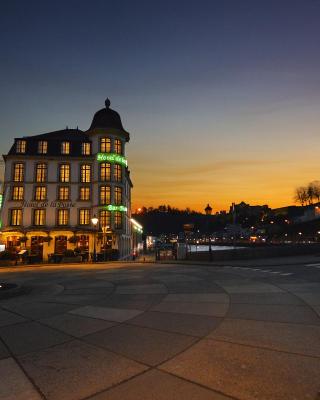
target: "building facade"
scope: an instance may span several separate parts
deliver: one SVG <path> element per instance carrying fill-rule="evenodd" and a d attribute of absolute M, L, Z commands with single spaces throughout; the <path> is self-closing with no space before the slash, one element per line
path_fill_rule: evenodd
<path fill-rule="evenodd" d="M 73 250 L 89 258 L 96 253 L 98 258 L 103 254 L 104 259 L 130 259 L 132 254 L 131 193 L 132 184 L 125 154 L 125 146 L 129 139 L 129 134 L 123 127 L 119 114 L 110 108 L 110 102 L 107 98 L 104 108 L 95 113 L 90 128 L 86 131 L 75 129 L 68 129 L 32 136 L 16 138 L 8 154 L 3 156 L 5 163 L 5 168 L 1 217 L 1 241 L 9 251 L 16 252 L 27 249 L 30 255 L 45 261 L 53 255 L 63 254 L 68 250 Z"/>

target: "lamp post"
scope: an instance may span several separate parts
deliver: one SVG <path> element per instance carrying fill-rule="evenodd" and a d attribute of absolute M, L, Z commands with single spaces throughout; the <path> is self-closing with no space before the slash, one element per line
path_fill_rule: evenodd
<path fill-rule="evenodd" d="M 107 237 L 107 233 L 110 227 L 109 225 L 104 225 L 103 227 L 102 225 L 103 239 L 103 260 L 106 261 L 106 253 Z"/>
<path fill-rule="evenodd" d="M 94 227 L 94 245 L 93 258 L 93 262 L 96 262 L 97 261 L 96 252 L 96 228 L 98 224 L 99 221 L 97 217 L 96 216 L 95 214 L 91 220 L 92 223 Z"/>

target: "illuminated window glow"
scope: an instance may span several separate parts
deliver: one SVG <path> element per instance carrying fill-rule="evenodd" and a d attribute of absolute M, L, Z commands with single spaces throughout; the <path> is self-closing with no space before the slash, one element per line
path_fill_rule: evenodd
<path fill-rule="evenodd" d="M 107 137 L 104 137 L 100 139 L 100 151 L 103 153 L 107 153 L 111 152 L 111 139 Z"/>
<path fill-rule="evenodd" d="M 88 209 L 80 209 L 79 212 L 79 224 L 82 225 L 89 225 L 90 223 L 90 210 Z"/>
<path fill-rule="evenodd" d="M 57 219 L 58 225 L 62 226 L 64 225 L 68 225 L 69 221 L 69 211 L 66 209 L 60 209 L 56 212 L 58 213 L 58 217 Z"/>
<path fill-rule="evenodd" d="M 24 154 L 26 151 L 26 140 L 17 140 L 16 145 L 16 153 Z"/>
<path fill-rule="evenodd" d="M 44 186 L 37 186 L 35 189 L 35 200 L 39 201 L 44 200 L 46 199 L 47 195 L 47 188 Z"/>
<path fill-rule="evenodd" d="M 17 226 L 21 225 L 22 221 L 22 210 L 20 209 L 11 209 L 10 212 L 10 225 L 13 226 Z"/>
<path fill-rule="evenodd" d="M 40 164 L 36 164 L 36 182 L 41 183 L 46 182 L 47 176 L 47 165 L 44 163 L 38 163 Z"/>
<path fill-rule="evenodd" d="M 34 225 L 39 226 L 45 225 L 45 209 L 35 209 L 34 212 Z"/>
<path fill-rule="evenodd" d="M 112 180 L 111 179 L 111 164 L 109 163 L 101 163 L 100 166 L 100 180 L 103 182 Z"/>
<path fill-rule="evenodd" d="M 114 144 L 114 149 L 115 153 L 120 154 L 122 154 L 122 144 L 121 140 L 117 139 L 115 139 Z"/>
<path fill-rule="evenodd" d="M 39 141 L 38 144 L 38 153 L 41 154 L 47 154 L 48 146 L 48 142 L 46 141 Z"/>
<path fill-rule="evenodd" d="M 60 177 L 60 182 L 70 182 L 70 165 L 68 164 L 63 164 L 61 165 L 60 166 L 60 171 L 59 169 Z"/>
<path fill-rule="evenodd" d="M 23 200 L 24 194 L 24 187 L 22 186 L 14 186 L 12 189 L 12 200 Z M 0 206 L 1 208 L 1 204 Z"/>
<path fill-rule="evenodd" d="M 115 229 L 121 229 L 122 227 L 122 213 L 119 211 L 115 211 L 114 218 L 115 216 Z"/>
<path fill-rule="evenodd" d="M 89 142 L 85 142 L 83 143 L 82 144 L 82 155 L 90 155 L 91 153 L 91 143 Z"/>
<path fill-rule="evenodd" d="M 100 204 L 102 205 L 106 205 L 110 203 L 111 199 L 111 191 L 110 186 L 101 186 L 100 189 Z"/>
<path fill-rule="evenodd" d="M 101 210 L 99 213 L 99 218 L 100 224 L 102 227 L 109 226 L 110 228 L 111 222 L 111 212 L 106 210 Z"/>
<path fill-rule="evenodd" d="M 80 179 L 82 183 L 90 183 L 91 181 L 91 165 L 85 164 L 86 165 L 81 165 L 80 174 Z"/>
<path fill-rule="evenodd" d="M 67 186 L 60 186 L 59 188 L 58 195 L 58 199 L 62 201 L 65 201 L 70 199 L 70 188 Z"/>
<path fill-rule="evenodd" d="M 121 182 L 122 180 L 122 166 L 118 164 L 115 164 L 114 167 L 114 180 L 117 182 Z"/>
<path fill-rule="evenodd" d="M 66 154 L 64 155 L 70 154 L 70 142 L 64 141 L 66 142 L 62 142 L 61 145 L 61 154 Z"/>
<path fill-rule="evenodd" d="M 14 166 L 13 181 L 18 182 L 23 182 L 24 178 L 24 164 L 22 163 L 15 163 Z"/>
<path fill-rule="evenodd" d="M 80 195 L 79 193 L 80 200 L 85 201 L 89 201 L 90 199 L 90 188 L 88 187 L 80 187 Z"/>

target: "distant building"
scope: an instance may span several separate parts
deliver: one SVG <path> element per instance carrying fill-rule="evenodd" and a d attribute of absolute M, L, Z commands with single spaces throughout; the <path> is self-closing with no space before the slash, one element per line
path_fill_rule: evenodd
<path fill-rule="evenodd" d="M 242 202 L 238 204 L 233 203 L 230 207 L 230 213 L 234 212 L 237 214 L 245 214 L 249 216 L 257 216 L 268 213 L 271 209 L 266 205 L 251 205 L 244 202 Z"/>
<path fill-rule="evenodd" d="M 211 206 L 208 204 L 210 203 L 208 203 L 205 209 L 205 214 L 208 215 L 212 215 L 212 210 L 213 210 Z"/>
<path fill-rule="evenodd" d="M 110 102 L 107 98 L 106 106 L 94 115 L 90 128 L 86 131 L 75 129 L 66 129 L 33 136 L 23 136 L 16 139 L 8 154 L 3 156 L 5 161 L 5 170 L 3 195 L 1 239 L 7 249 L 13 252 L 25 248 L 42 260 L 47 260 L 49 254 L 61 254 L 68 249 L 77 250 L 82 253 L 92 254 L 95 248 L 98 253 L 106 250 L 111 251 L 120 259 L 129 259 L 132 253 L 131 216 L 131 191 L 132 185 L 125 155 L 125 146 L 129 139 L 129 133 L 124 130 L 119 114 L 110 108 Z M 95 215 L 98 219 L 96 227 L 91 221 Z"/>

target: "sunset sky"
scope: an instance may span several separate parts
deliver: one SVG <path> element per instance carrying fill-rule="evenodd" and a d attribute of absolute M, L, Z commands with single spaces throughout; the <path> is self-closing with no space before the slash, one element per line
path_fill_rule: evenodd
<path fill-rule="evenodd" d="M 127 155 L 134 185 L 133 208 L 163 204 L 202 210 L 209 201 L 215 211 L 228 208 L 231 203 L 243 200 L 252 204 L 266 204 L 276 207 L 292 203 L 294 187 L 320 179 L 319 156 L 320 136 L 320 1 L 316 0 L 124 1 L 20 1 L 4 0 L 0 10 L 0 72 L 0 133 L 2 154 L 8 151 L 15 137 L 37 134 L 70 127 L 88 129 L 94 112 L 103 107 L 105 98 L 111 98 L 111 107 L 120 113 L 124 127 L 131 133 L 131 140 L 127 147 Z"/>

